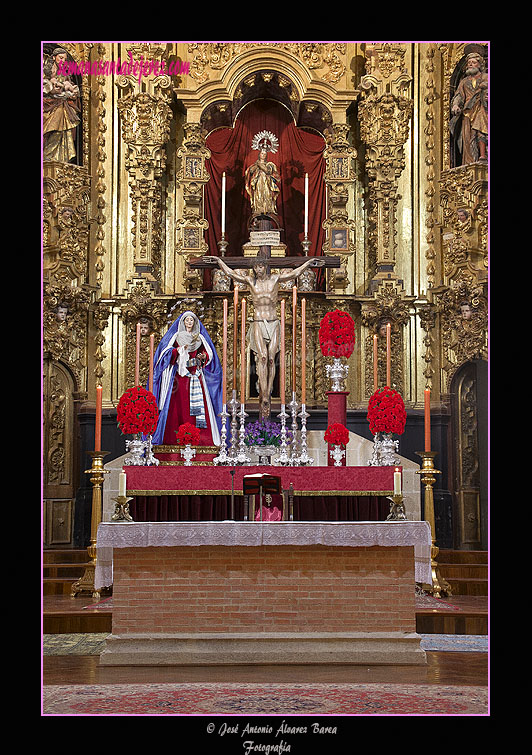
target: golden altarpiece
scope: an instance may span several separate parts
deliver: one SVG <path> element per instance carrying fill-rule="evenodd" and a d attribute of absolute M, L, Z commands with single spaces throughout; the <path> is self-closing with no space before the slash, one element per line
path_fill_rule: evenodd
<path fill-rule="evenodd" d="M 71 43 L 57 41 L 43 44 L 44 93 L 62 60 L 76 64 L 69 79 L 72 93 L 67 135 L 54 133 L 53 115 L 44 112 L 43 154 L 44 536 L 46 546 L 87 545 L 90 498 L 86 471 L 94 432 L 96 385 L 103 385 L 103 446 L 116 457 L 124 453 L 124 440 L 116 426 L 116 407 L 121 394 L 135 383 L 136 325 L 141 322 L 140 383 L 147 384 L 150 332 L 158 341 L 181 310 L 194 308 L 216 344 L 220 345 L 223 299 L 229 287 L 224 277 L 188 264 L 199 256 L 229 254 L 226 238 L 214 235 L 212 218 L 220 209 L 208 206 L 209 136 L 221 128 L 231 128 L 244 111 L 262 100 L 279 104 L 301 130 L 321 137 L 324 187 L 318 249 L 292 240 L 288 255 L 338 256 L 340 264 L 298 281 L 308 306 L 307 403 L 316 427 L 326 423 L 326 360 L 320 353 L 317 334 L 323 314 L 332 308 L 350 312 L 356 326 L 356 346 L 347 380 L 349 428 L 367 437 L 366 405 L 373 391 L 373 335 L 378 334 L 379 370 L 385 370 L 383 326 L 391 322 L 391 384 L 402 393 L 409 417 L 400 452 L 418 462 L 416 452 L 423 448 L 423 390 L 431 389 L 433 442 L 442 474 L 435 492 L 438 536 L 447 547 L 486 548 L 486 453 L 482 430 L 486 421 L 488 194 L 487 133 L 480 155 L 465 153 L 454 106 L 472 52 L 477 54 L 484 75 L 488 66 L 488 43 Z M 142 75 L 132 67 L 113 68 L 95 63 L 165 61 L 164 69 Z M 290 312 L 287 306 L 287 355 L 290 351 Z M 249 378 L 248 397 L 252 409 L 255 387 Z"/>

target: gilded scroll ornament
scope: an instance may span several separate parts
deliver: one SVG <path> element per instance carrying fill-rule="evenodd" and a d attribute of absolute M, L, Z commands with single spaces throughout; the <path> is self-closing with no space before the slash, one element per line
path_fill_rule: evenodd
<path fill-rule="evenodd" d="M 472 277 L 464 274 L 462 278 L 454 283 L 452 287 L 438 294 L 436 299 L 440 315 L 442 336 L 443 362 L 443 367 L 448 386 L 457 369 L 468 361 L 487 358 L 487 323 L 488 315 L 487 298 L 484 285 L 477 284 Z"/>

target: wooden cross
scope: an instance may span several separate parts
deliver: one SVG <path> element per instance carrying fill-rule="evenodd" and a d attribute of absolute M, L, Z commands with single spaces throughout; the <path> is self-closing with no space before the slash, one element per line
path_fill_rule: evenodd
<path fill-rule="evenodd" d="M 251 268 L 259 260 L 267 260 L 270 267 L 275 268 L 298 267 L 308 260 L 318 259 L 322 260 L 322 267 L 329 268 L 341 268 L 340 257 L 335 256 L 311 257 L 306 256 L 276 257 L 271 256 L 271 243 L 260 243 L 260 233 L 266 235 L 271 232 L 276 222 L 271 215 L 260 215 L 252 218 L 249 226 L 258 229 L 259 243 L 258 256 L 251 257 L 247 256 L 239 257 L 222 257 L 225 264 L 232 269 L 242 269 Z M 217 264 L 199 257 L 189 259 L 188 263 L 191 268 L 196 269 L 218 268 Z"/>

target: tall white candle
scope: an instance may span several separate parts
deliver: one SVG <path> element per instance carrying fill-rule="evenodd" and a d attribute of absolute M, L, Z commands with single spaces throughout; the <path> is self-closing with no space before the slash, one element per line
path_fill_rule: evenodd
<path fill-rule="evenodd" d="M 227 173 L 223 172 L 222 179 L 222 199 L 221 222 L 221 227 L 222 237 L 225 233 L 225 225 L 226 203 L 226 174 Z"/>
<path fill-rule="evenodd" d="M 135 386 L 139 385 L 140 377 L 140 350 L 141 330 L 141 326 L 139 321 L 136 327 L 136 349 L 135 372 Z"/>
<path fill-rule="evenodd" d="M 400 495 L 401 493 L 401 474 L 400 470 L 396 467 L 394 473 L 394 495 Z"/>
<path fill-rule="evenodd" d="M 153 366 L 154 354 L 154 334 L 150 334 L 150 346 L 149 369 L 149 391 L 153 394 L 153 372 L 154 364 Z"/>
<path fill-rule="evenodd" d="M 309 192 L 308 173 L 306 173 L 305 176 L 305 225 L 304 232 L 305 238 L 308 237 L 308 205 L 309 195 L 308 197 Z"/>
<path fill-rule="evenodd" d="M 119 496 L 126 496 L 126 472 L 122 471 L 119 476 Z"/>

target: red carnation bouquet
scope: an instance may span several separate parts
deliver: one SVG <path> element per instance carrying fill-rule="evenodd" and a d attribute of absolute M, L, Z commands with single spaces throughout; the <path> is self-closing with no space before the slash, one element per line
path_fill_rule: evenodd
<path fill-rule="evenodd" d="M 324 440 L 328 443 L 345 447 L 349 441 L 349 432 L 343 424 L 339 423 L 330 424 L 324 434 Z"/>
<path fill-rule="evenodd" d="M 119 401 L 117 408 L 117 422 L 123 434 L 137 434 L 141 433 L 147 435 L 153 434 L 157 427 L 159 413 L 155 396 L 149 391 L 139 385 L 129 389 L 123 394 Z"/>
<path fill-rule="evenodd" d="M 200 429 L 190 423 L 182 423 L 176 432 L 177 445 L 198 445 L 200 438 Z"/>
<path fill-rule="evenodd" d="M 401 435 L 404 431 L 407 417 L 405 407 L 401 395 L 396 391 L 386 386 L 374 392 L 369 402 L 367 416 L 370 426 L 370 430 L 374 435 L 380 432 Z"/>
<path fill-rule="evenodd" d="M 322 319 L 319 330 L 319 339 L 321 351 L 324 356 L 331 356 L 337 358 L 351 356 L 354 349 L 355 339 L 354 323 L 350 315 L 346 312 L 338 310 L 334 310 L 326 314 Z"/>

